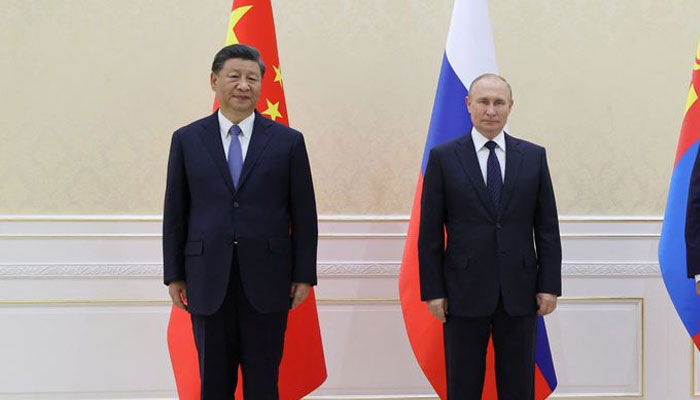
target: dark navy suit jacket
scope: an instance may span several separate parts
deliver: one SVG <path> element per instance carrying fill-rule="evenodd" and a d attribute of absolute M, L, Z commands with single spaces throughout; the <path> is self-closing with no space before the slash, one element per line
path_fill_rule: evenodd
<path fill-rule="evenodd" d="M 512 316 L 533 314 L 536 310 L 536 293 L 561 294 L 561 248 L 556 205 L 544 148 L 505 134 L 506 152 L 505 178 L 498 211 L 487 191 L 471 136 L 468 134 L 431 149 L 424 178 L 418 246 L 422 301 L 447 297 L 449 314 L 468 317 L 490 316 L 496 308 L 501 294 L 505 311 Z"/>
<path fill-rule="evenodd" d="M 316 283 L 317 217 L 311 173 L 303 136 L 297 131 L 265 118 L 256 112 L 252 135 L 239 181 L 239 188 L 235 191 L 225 157 L 216 113 L 179 129 L 173 134 L 168 166 L 163 228 L 164 284 L 178 280 L 186 280 L 189 310 L 193 314 L 210 315 L 219 310 L 227 291 L 235 245 L 237 250 L 242 286 L 249 301 L 259 312 L 275 312 L 289 310 L 290 282 Z"/>
<path fill-rule="evenodd" d="M 687 269 L 688 277 L 691 278 L 700 273 L 700 157 L 696 157 L 690 179 L 687 206 L 685 232 L 686 247 Z"/>

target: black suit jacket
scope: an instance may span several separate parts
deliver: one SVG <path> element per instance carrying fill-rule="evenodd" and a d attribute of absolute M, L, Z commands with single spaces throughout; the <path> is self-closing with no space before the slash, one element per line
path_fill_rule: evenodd
<path fill-rule="evenodd" d="M 302 133 L 265 118 L 256 112 L 253 131 L 239 181 L 239 188 L 235 191 L 225 157 L 216 113 L 179 129 L 173 134 L 168 166 L 163 228 L 164 283 L 185 279 L 187 286 L 189 312 L 208 316 L 218 310 L 226 294 L 235 243 L 237 250 L 242 286 L 251 304 L 262 313 L 288 310 L 291 281 L 316 284 L 317 217 L 311 173 Z"/>
<path fill-rule="evenodd" d="M 561 247 L 555 199 L 544 148 L 506 134 L 506 159 L 504 184 L 502 189 L 500 208 L 496 209 L 485 185 L 470 133 L 431 150 L 424 178 L 421 207 L 420 229 L 418 243 L 422 301 L 447 297 L 449 314 L 474 317 L 491 315 L 496 308 L 501 293 L 505 310 L 512 316 L 533 314 L 536 310 L 536 293 L 561 294 Z"/>
<path fill-rule="evenodd" d="M 687 269 L 688 277 L 691 278 L 700 273 L 700 151 L 695 160 L 690 179 L 687 204 L 685 230 L 686 251 Z"/>

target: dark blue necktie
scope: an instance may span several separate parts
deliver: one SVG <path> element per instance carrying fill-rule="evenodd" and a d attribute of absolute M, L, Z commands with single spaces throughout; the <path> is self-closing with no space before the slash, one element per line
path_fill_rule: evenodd
<path fill-rule="evenodd" d="M 241 128 L 237 125 L 232 125 L 229 131 L 231 139 L 228 152 L 228 164 L 235 189 L 238 189 L 238 183 L 241 173 L 243 164 L 242 149 L 239 137 L 242 132 Z"/>
<path fill-rule="evenodd" d="M 499 206 L 501 190 L 503 185 L 500 164 L 496 155 L 495 150 L 497 144 L 493 141 L 488 141 L 485 145 L 489 150 L 489 154 L 487 162 L 487 190 L 491 196 L 497 211 Z"/>

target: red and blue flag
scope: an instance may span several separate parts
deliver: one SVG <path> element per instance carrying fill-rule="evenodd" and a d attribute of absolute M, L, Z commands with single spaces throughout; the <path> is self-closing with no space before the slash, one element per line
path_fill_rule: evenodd
<path fill-rule="evenodd" d="M 693 168 L 698 152 L 700 136 L 700 104 L 698 104 L 698 94 L 700 90 L 700 44 L 699 42 L 682 125 L 675 158 L 673 171 L 669 190 L 658 255 L 663 279 L 672 302 L 685 327 L 696 346 L 700 347 L 700 297 L 696 296 L 695 281 L 687 277 L 686 244 L 685 228 L 687 206 L 690 182 Z"/>

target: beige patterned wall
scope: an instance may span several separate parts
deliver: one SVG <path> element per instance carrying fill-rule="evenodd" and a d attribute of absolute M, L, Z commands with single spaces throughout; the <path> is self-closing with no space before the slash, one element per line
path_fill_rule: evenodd
<path fill-rule="evenodd" d="M 167 151 L 172 130 L 209 112 L 212 96 L 207 84 L 211 56 L 223 43 L 231 1 L 103 0 L 0 0 L 0 214 L 159 214 L 161 209 Z M 547 145 L 561 215 L 661 215 L 700 26 L 700 11 L 695 1 L 607 0 L 497 0 L 490 3 L 498 61 L 502 72 L 514 84 L 516 103 L 510 122 L 511 133 Z M 279 46 L 291 123 L 307 135 L 321 214 L 409 214 L 452 6 L 449 0 L 275 0 Z"/>

